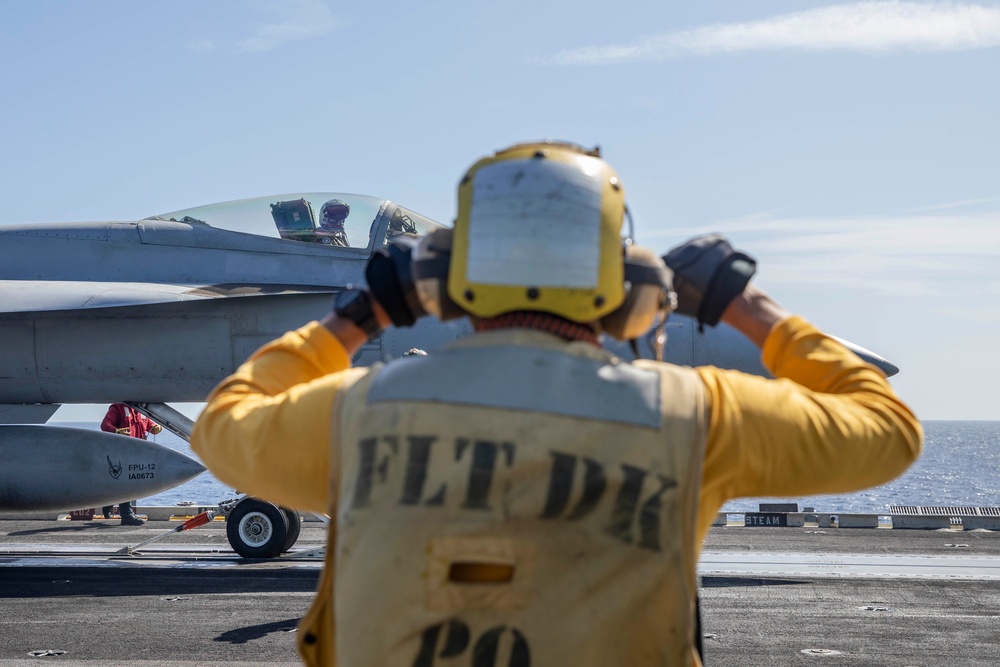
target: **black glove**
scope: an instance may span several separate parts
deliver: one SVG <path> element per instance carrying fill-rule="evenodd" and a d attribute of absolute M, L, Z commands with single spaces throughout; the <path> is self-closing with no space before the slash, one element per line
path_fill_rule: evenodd
<path fill-rule="evenodd" d="M 365 270 L 365 275 L 369 291 L 375 299 L 384 309 L 394 325 L 398 327 L 412 326 L 417 319 L 427 314 L 416 295 L 411 269 L 411 255 L 417 241 L 406 237 L 399 237 L 390 242 L 386 247 L 374 253 L 369 260 Z"/>
<path fill-rule="evenodd" d="M 707 234 L 690 240 L 670 250 L 661 258 L 673 272 L 673 286 L 678 298 L 676 312 L 696 318 L 701 327 L 717 325 L 723 313 L 734 298 L 741 294 L 756 270 L 756 260 L 744 253 L 735 251 L 727 240 L 719 234 Z"/>

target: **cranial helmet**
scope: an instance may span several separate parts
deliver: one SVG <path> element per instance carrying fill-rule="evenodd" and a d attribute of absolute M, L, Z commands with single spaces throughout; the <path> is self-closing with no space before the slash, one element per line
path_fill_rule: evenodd
<path fill-rule="evenodd" d="M 591 322 L 615 309 L 624 299 L 620 233 L 624 211 L 624 192 L 613 169 L 594 152 L 564 143 L 519 144 L 477 161 L 460 181 L 448 287 L 449 296 L 461 307 L 476 316 L 489 317 L 516 310 L 546 311 L 578 322 Z"/>
<path fill-rule="evenodd" d="M 345 219 L 347 218 L 350 212 L 350 208 L 348 204 L 339 199 L 332 199 L 323 204 L 320 217 L 320 223 L 322 227 L 329 227 L 343 228 Z"/>
<path fill-rule="evenodd" d="M 403 357 L 415 356 L 425 356 L 428 354 L 424 350 L 417 348 L 412 348 L 403 353 Z"/>
<path fill-rule="evenodd" d="M 459 184 L 458 213 L 453 230 L 439 229 L 423 238 L 413 253 L 416 294 L 425 310 L 445 320 L 465 313 L 484 318 L 519 310 L 548 312 L 579 323 L 596 323 L 602 330 L 619 339 L 632 339 L 648 330 L 658 314 L 667 314 L 672 297 L 669 270 L 655 253 L 634 246 L 620 234 L 625 213 L 624 190 L 616 174 L 595 149 L 590 151 L 569 143 L 540 142 L 516 145 L 479 160 L 466 173 Z"/>

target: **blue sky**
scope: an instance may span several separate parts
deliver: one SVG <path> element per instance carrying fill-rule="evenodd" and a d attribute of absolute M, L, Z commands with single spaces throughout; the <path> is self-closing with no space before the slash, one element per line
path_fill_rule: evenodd
<path fill-rule="evenodd" d="M 719 230 L 759 259 L 758 284 L 819 326 L 887 357 L 903 369 L 893 383 L 922 419 L 999 419 L 1000 259 L 1000 2 L 796 2 L 727 0 L 698 2 L 425 2 L 334 3 L 321 0 L 140 3 L 35 1 L 0 3 L 0 120 L 4 137 L 0 160 L 0 222 L 127 220 L 212 202 L 296 191 L 343 191 L 386 197 L 446 223 L 454 217 L 456 180 L 477 157 L 517 141 L 552 137 L 600 147 L 625 184 L 639 243 L 662 251 L 696 233 Z"/>

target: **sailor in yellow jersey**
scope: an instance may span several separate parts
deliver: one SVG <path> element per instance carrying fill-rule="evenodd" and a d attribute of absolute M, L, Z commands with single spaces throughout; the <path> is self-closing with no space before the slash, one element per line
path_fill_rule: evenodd
<path fill-rule="evenodd" d="M 552 142 L 515 146 L 477 161 L 460 182 L 456 227 L 417 240 L 399 241 L 373 256 L 366 273 L 369 288 L 341 293 L 332 313 L 263 347 L 214 391 L 195 428 L 191 446 L 222 481 L 279 504 L 331 515 L 327 561 L 314 605 L 299 627 L 299 651 L 308 665 L 515 666 L 700 665 L 696 566 L 702 541 L 725 500 L 740 497 L 842 493 L 884 483 L 902 473 L 922 451 L 922 428 L 879 371 L 748 283 L 755 263 L 716 235 L 692 239 L 661 258 L 621 238 L 625 198 L 618 177 L 595 151 Z M 651 360 L 625 362 L 599 347 L 598 335 L 635 340 L 674 308 L 708 326 L 725 321 L 758 345 L 773 380 L 710 367 L 690 369 Z M 470 315 L 477 333 L 442 350 L 367 368 L 351 368 L 351 356 L 390 322 L 403 327 L 428 312 L 441 319 Z"/>

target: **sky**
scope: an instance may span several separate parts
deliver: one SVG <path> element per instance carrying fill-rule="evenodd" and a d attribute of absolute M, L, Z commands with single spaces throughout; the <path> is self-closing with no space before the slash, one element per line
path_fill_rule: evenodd
<path fill-rule="evenodd" d="M 476 159 L 520 140 L 557 139 L 598 146 L 621 178 L 635 223 L 636 242 L 662 252 L 694 235 L 717 230 L 758 260 L 757 284 L 823 329 L 876 352 L 902 368 L 892 383 L 921 419 L 1000 419 L 1000 159 L 1000 2 L 748 0 L 565 2 L 539 0 L 343 3 L 321 0 L 174 0 L 169 3 L 0 1 L 0 147 L 0 223 L 128 220 L 209 203 L 281 193 L 336 190 L 387 198 L 447 224 L 455 215 L 457 181 Z M 56 419 L 99 419 L 105 407 L 66 407 Z"/>

